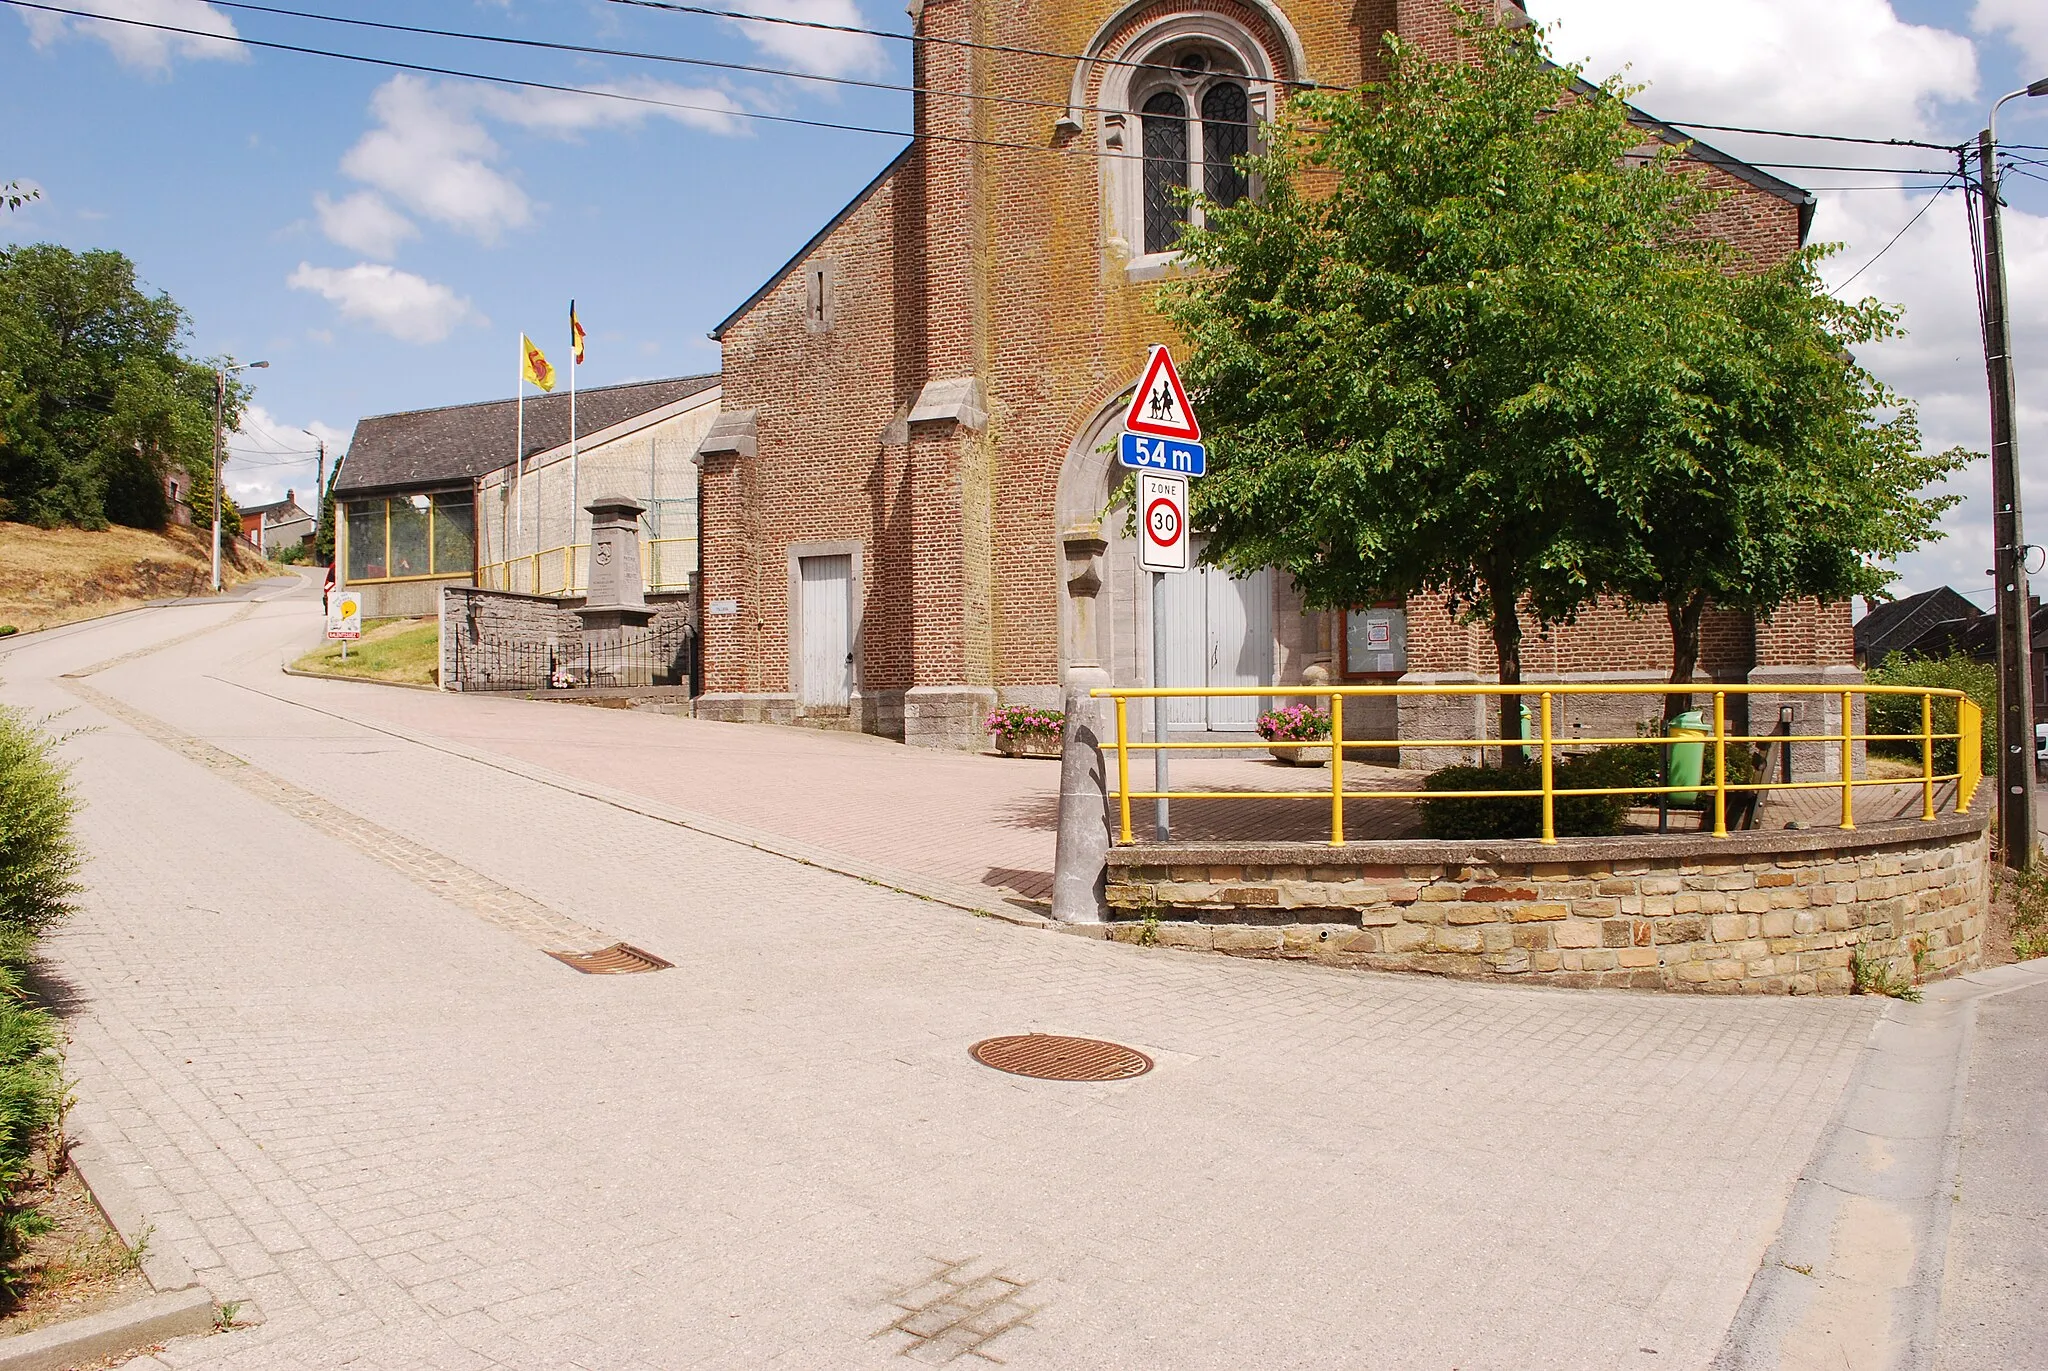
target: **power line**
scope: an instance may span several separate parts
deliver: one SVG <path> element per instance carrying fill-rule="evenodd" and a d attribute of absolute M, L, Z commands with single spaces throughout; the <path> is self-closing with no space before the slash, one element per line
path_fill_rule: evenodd
<path fill-rule="evenodd" d="M 1665 119 L 1658 121 L 1677 128 L 1739 133 L 1783 138 L 1869 145 L 1906 147 L 1953 152 L 1957 147 L 1953 145 L 1910 139 L 1878 138 L 1810 133 Z"/>
<path fill-rule="evenodd" d="M 1901 229 L 1858 269 L 1842 282 L 1830 289 L 1829 294 L 1837 295 L 1867 271 L 1904 237 L 1907 232 L 1922 218 L 1956 178 L 1959 173 L 1952 173 L 1948 180 L 1927 199 Z"/>
<path fill-rule="evenodd" d="M 673 0 L 608 0 L 614 4 L 696 16 L 791 27 L 871 37 L 912 44 L 935 45 L 1010 55 L 1039 57 L 1064 62 L 1087 62 L 1100 65 L 1147 70 L 1167 70 L 1159 64 L 954 38 L 902 33 L 889 30 L 678 3 Z M 1310 90 L 1327 88 L 1312 80 L 1270 78 L 1272 84 Z"/>
<path fill-rule="evenodd" d="M 942 90 L 913 84 L 825 75 L 801 70 L 620 48 L 609 48 L 370 20 L 231 0 L 212 0 L 216 7 L 382 31 L 459 40 L 510 47 L 637 60 L 806 81 L 833 85 L 1065 111 L 1071 108 L 1063 101 Z M 1110 112 L 1085 106 L 1079 109 L 1091 113 Z"/>

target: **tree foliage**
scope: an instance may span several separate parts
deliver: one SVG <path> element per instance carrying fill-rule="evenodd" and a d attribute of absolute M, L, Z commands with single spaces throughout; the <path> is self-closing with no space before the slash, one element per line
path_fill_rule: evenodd
<path fill-rule="evenodd" d="M 1212 206 L 1179 245 L 1193 271 L 1165 301 L 1191 348 L 1188 375 L 1203 411 L 1212 472 L 1194 491 L 1194 522 L 1211 532 L 1205 556 L 1235 571 L 1282 567 L 1312 607 L 1336 608 L 1428 593 L 1490 629 L 1502 683 L 1518 683 L 1524 625 L 1564 623 L 1602 594 L 1692 606 L 1710 599 L 1763 612 L 1796 596 L 1869 592 L 1886 580 L 1875 564 L 1927 537 L 1944 502 L 1915 494 L 1960 459 L 1921 457 L 1912 412 L 1847 357 L 1847 347 L 1888 335 L 1897 317 L 1877 305 L 1840 306 L 1820 292 L 1811 252 L 1763 273 L 1706 234 L 1701 220 L 1721 200 L 1673 146 L 1648 148 L 1616 82 L 1594 87 L 1546 57 L 1538 30 L 1471 20 L 1462 33 L 1468 60 L 1438 60 L 1390 38 L 1390 77 L 1378 87 L 1296 96 L 1250 166 L 1264 192 L 1227 209 Z M 1502 701 L 1501 736 L 1521 736 L 1520 713 Z"/>
<path fill-rule="evenodd" d="M 188 320 L 169 296 L 143 289 L 128 258 L 112 251 L 75 252 L 53 244 L 0 248 L 0 495 L 9 517 L 46 526 L 67 522 L 94 529 L 112 522 L 144 527 L 161 527 L 168 515 L 162 477 L 175 466 L 189 473 L 195 509 L 211 502 L 214 364 L 183 354 Z M 231 382 L 225 421 L 232 428 L 246 397 L 242 387 Z"/>

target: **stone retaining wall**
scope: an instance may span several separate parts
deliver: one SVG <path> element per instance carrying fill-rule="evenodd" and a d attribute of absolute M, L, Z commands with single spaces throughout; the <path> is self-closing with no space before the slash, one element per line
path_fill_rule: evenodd
<path fill-rule="evenodd" d="M 1422 841 L 1348 844 L 1142 845 L 1111 850 L 1107 878 L 1111 938 L 1476 978 L 1534 980 L 1552 984 L 1734 993 L 1844 993 L 1850 989 L 1852 948 L 1909 976 L 1939 976 L 1979 965 L 1989 899 L 1988 817 L 1982 812 L 1923 822 L 1892 821 L 1853 832 L 1822 830 L 1568 840 L 1559 843 Z"/>

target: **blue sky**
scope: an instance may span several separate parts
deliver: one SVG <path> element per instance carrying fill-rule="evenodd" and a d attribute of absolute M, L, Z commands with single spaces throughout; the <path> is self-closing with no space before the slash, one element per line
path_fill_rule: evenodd
<path fill-rule="evenodd" d="M 0 120 L 12 131 L 0 175 L 40 186 L 43 200 L 0 223 L 0 236 L 122 250 L 192 314 L 197 349 L 271 361 L 229 471 L 244 499 L 312 487 L 309 427 L 339 447 L 360 415 L 510 394 L 517 332 L 527 330 L 563 364 L 566 302 L 574 295 L 591 336 L 584 385 L 717 369 L 718 349 L 704 336 L 892 156 L 901 140 L 741 118 L 746 112 L 903 129 L 910 119 L 907 95 L 768 76 L 370 32 L 182 0 L 51 0 L 57 5 L 235 35 L 649 96 L 689 110 L 513 90 L 23 11 L 0 16 Z M 1650 85 L 1638 101 L 1664 118 L 1954 142 L 1975 132 L 1991 97 L 2048 72 L 2048 4 L 2031 0 L 1531 0 L 1560 54 Z M 897 42 L 659 12 L 604 0 L 281 0 L 287 8 L 905 83 L 909 48 Z M 1912 336 L 1866 359 L 1920 405 L 1930 444 L 1985 447 L 1984 389 L 1960 196 L 1945 194 L 1852 287 L 1906 305 Z M 2013 180 L 2008 199 L 2028 498 L 2038 538 L 2047 530 L 2048 378 L 2048 181 Z M 1867 262 L 1929 199 L 1920 177 L 1786 169 L 1787 179 L 1822 190 L 1815 238 L 1846 243 L 1835 280 Z M 1952 536 L 1901 565 L 1903 591 L 1949 581 L 1968 593 L 1987 586 L 1982 465 L 1957 482 L 1972 499 L 1949 520 Z M 1946 166 L 1943 155 L 1713 135 L 1727 150 L 1759 160 L 1912 168 Z M 908 17 L 882 0 L 757 0 L 758 11 L 907 31 Z M 2005 140 L 2048 145 L 2048 99 L 2007 106 Z"/>

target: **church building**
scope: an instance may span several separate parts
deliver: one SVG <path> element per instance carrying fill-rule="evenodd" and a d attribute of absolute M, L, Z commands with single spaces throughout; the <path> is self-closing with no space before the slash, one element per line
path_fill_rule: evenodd
<path fill-rule="evenodd" d="M 998 704 L 1056 705 L 1070 669 L 1100 666 L 1120 685 L 1152 683 L 1150 600 L 1121 511 L 1106 508 L 1121 471 L 1108 451 L 1151 344 L 1174 341 L 1153 303 L 1159 283 L 1176 273 L 1182 186 L 1224 203 L 1258 191 L 1230 161 L 1253 146 L 1285 93 L 1303 83 L 1349 86 L 1384 76 L 1386 33 L 1446 55 L 1457 43 L 1447 0 L 1055 0 L 1019 6 L 982 0 L 913 0 L 917 138 L 713 333 L 723 346 L 722 411 L 701 444 L 703 717 L 833 724 L 935 747 L 981 749 L 986 711 Z M 1163 684 L 1221 686 L 1486 680 L 1493 657 L 1484 631 L 1455 622 L 1436 598 L 1306 614 L 1285 575 L 1203 569 L 1169 577 Z M 1855 680 L 1848 605 L 1803 604 L 1761 622 L 1714 611 L 1703 635 L 1703 682 Z M 1600 606 L 1574 626 L 1525 643 L 1525 680 L 1662 680 L 1671 662 L 1664 619 Z M 1781 260 L 1805 239 L 1811 194 L 1694 141 L 1688 154 L 1730 193 L 1712 228 L 1764 261 Z M 1186 701 L 1177 727 L 1224 734 L 1253 728 L 1256 700 Z M 1442 722 L 1354 704 L 1346 737 L 1387 739 Z M 1640 116 L 1646 141 L 1689 142 L 1678 130 Z"/>

